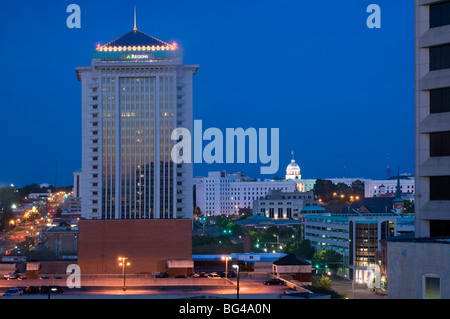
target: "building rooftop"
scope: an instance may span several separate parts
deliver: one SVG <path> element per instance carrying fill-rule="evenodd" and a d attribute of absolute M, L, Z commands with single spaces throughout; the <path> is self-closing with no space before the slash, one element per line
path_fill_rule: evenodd
<path fill-rule="evenodd" d="M 405 242 L 424 243 L 431 243 L 446 244 L 450 244 L 450 236 L 442 237 L 425 237 L 417 238 L 416 239 L 414 231 L 409 233 L 398 236 L 387 238 L 382 240 L 382 241 L 391 242 Z"/>
<path fill-rule="evenodd" d="M 395 198 L 393 197 L 370 197 L 366 198 L 363 198 L 359 200 L 354 201 L 349 205 L 345 204 L 335 205 L 325 205 L 325 212 L 336 213 L 353 213 L 360 208 L 363 207 L 370 213 L 388 213 L 392 212 L 393 208 L 393 202 Z"/>
<path fill-rule="evenodd" d="M 311 265 L 311 262 L 300 257 L 296 255 L 287 255 L 283 257 L 274 262 L 275 265 Z"/>
<path fill-rule="evenodd" d="M 177 48 L 176 42 L 172 44 L 172 45 L 160 40 L 135 29 L 106 44 L 101 46 L 100 45 L 95 49 L 99 52 L 116 51 L 149 51 L 172 50 L 176 50 Z"/>

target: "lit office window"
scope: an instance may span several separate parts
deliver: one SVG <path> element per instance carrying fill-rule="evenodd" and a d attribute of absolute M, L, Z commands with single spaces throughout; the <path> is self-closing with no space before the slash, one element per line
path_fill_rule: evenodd
<path fill-rule="evenodd" d="M 439 276 L 428 274 L 429 275 L 424 275 L 423 280 L 423 286 L 424 284 L 423 291 L 423 297 L 426 299 L 440 299 L 440 280 Z"/>

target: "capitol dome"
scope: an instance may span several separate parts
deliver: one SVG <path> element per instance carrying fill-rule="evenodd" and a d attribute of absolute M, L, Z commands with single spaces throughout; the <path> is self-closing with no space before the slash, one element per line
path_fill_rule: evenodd
<path fill-rule="evenodd" d="M 293 151 L 292 153 L 292 157 L 291 164 L 290 162 L 286 169 L 286 179 L 299 179 L 301 178 L 300 173 L 300 168 L 298 164 L 296 163 L 295 162 L 293 155 Z"/>
<path fill-rule="evenodd" d="M 291 160 L 291 162 L 287 167 L 286 171 L 288 175 L 295 174 L 297 175 L 300 174 L 300 169 L 299 165 L 295 163 L 295 160 Z"/>

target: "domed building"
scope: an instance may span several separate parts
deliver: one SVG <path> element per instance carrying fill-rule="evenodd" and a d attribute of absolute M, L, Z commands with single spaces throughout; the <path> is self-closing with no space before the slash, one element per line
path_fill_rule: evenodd
<path fill-rule="evenodd" d="M 292 158 L 291 163 L 287 166 L 286 171 L 286 180 L 291 179 L 301 179 L 300 171 L 300 167 L 299 166 L 295 161 L 294 156 L 292 151 Z"/>
<path fill-rule="evenodd" d="M 302 180 L 301 177 L 301 171 L 299 166 L 295 161 L 294 157 L 294 153 L 292 150 L 292 156 L 291 163 L 289 163 L 286 169 L 286 173 L 285 178 L 287 180 L 294 180 L 296 183 L 296 187 L 298 191 L 302 192 L 311 191 L 314 186 L 315 180 Z"/>

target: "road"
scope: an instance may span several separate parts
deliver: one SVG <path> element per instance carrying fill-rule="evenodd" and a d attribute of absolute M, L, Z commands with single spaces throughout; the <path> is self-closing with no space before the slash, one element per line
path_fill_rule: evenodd
<path fill-rule="evenodd" d="M 375 293 L 368 289 L 366 284 L 351 283 L 353 281 L 336 276 L 331 276 L 332 284 L 332 289 L 339 293 L 346 292 L 349 299 L 387 299 L 387 294 Z"/>

